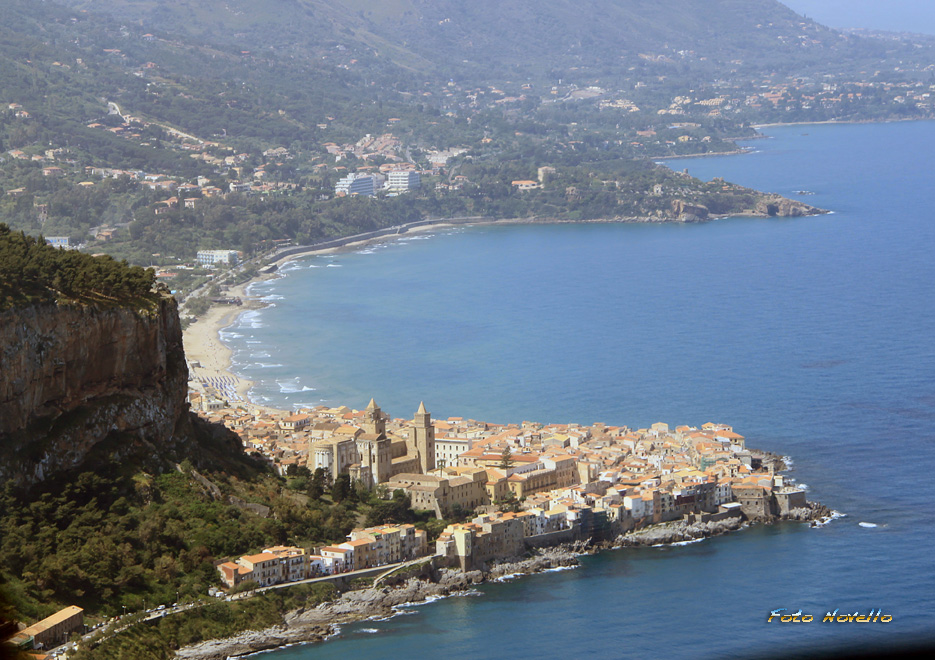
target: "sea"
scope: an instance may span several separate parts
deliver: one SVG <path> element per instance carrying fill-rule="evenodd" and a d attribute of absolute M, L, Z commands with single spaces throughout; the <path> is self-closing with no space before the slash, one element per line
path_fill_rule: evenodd
<path fill-rule="evenodd" d="M 275 660 L 358 658 L 777 658 L 824 649 L 851 650 L 935 637 L 935 122 L 822 125 L 763 127 L 764 138 L 741 143 L 749 154 L 666 161 L 667 166 L 707 180 L 715 177 L 802 200 L 832 213 L 803 218 L 731 218 L 696 224 L 610 224 L 481 226 L 439 229 L 347 253 L 298 259 L 281 268 L 281 277 L 251 287 L 271 305 L 246 313 L 221 336 L 234 350 L 234 370 L 257 383 L 251 394 L 258 402 L 285 408 L 323 403 L 363 408 L 371 397 L 392 416 L 410 418 L 422 400 L 437 419 L 458 416 L 495 422 L 604 422 L 617 425 L 729 423 L 753 446 L 791 457 L 789 475 L 840 516 L 820 527 L 791 523 L 755 526 L 729 535 L 678 546 L 615 550 L 581 558 L 581 567 L 479 586 L 466 594 L 406 608 L 395 618 L 348 625 L 326 643 L 287 648 L 269 654 Z M 888 623 L 822 622 L 825 615 L 873 612 L 892 617 Z M 767 622 L 771 611 L 814 616 L 811 623 Z"/>

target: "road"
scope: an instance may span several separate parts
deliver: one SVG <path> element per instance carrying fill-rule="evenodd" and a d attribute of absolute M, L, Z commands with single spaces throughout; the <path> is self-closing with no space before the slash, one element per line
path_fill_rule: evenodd
<path fill-rule="evenodd" d="M 228 596 L 222 599 L 229 602 L 248 599 L 270 590 L 286 588 L 300 585 L 371 576 L 375 578 L 404 566 L 413 565 L 426 561 L 433 556 L 429 555 L 412 560 L 331 575 L 263 587 Z M 151 610 L 146 612 L 146 616 L 127 624 L 123 616 L 120 621 L 111 621 L 104 627 L 85 634 L 80 638 L 79 643 L 86 642 L 96 635 L 102 635 L 100 641 L 120 633 L 142 622 L 151 622 L 172 614 L 179 614 L 194 609 L 210 605 L 215 600 L 208 600 L 166 607 L 161 610 Z M 69 642 L 48 652 L 54 655 L 58 655 L 73 648 L 73 644 Z"/>

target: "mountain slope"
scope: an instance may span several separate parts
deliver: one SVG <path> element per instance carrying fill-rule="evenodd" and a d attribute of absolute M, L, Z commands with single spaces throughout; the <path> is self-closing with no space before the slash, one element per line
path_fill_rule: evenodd
<path fill-rule="evenodd" d="M 367 49 L 401 66 L 445 71 L 455 76 L 484 73 L 531 75 L 577 67 L 631 66 L 640 62 L 640 55 L 668 56 L 674 60 L 722 65 L 744 57 L 777 65 L 816 64 L 821 54 L 848 50 L 848 39 L 793 12 L 776 0 L 471 0 L 386 0 L 377 4 L 360 0 L 291 0 L 284 2 L 236 0 L 214 0 L 159 3 L 152 0 L 66 0 L 68 5 L 81 10 L 104 12 L 154 30 L 179 31 L 198 35 L 214 43 L 238 43 L 247 47 L 297 48 L 308 52 L 338 46 Z"/>

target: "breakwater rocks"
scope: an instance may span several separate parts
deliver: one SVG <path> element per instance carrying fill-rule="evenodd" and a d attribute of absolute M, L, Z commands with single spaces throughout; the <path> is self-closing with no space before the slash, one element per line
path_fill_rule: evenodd
<path fill-rule="evenodd" d="M 750 521 L 741 516 L 731 516 L 719 520 L 697 521 L 678 520 L 654 525 L 626 533 L 617 537 L 613 547 L 628 547 L 651 546 L 690 542 L 735 531 L 749 525 Z M 754 521 L 769 524 L 782 521 L 795 521 L 799 522 L 824 521 L 832 517 L 833 511 L 821 503 L 807 502 L 806 506 L 795 508 L 780 516 L 774 516 L 769 519 Z"/>
<path fill-rule="evenodd" d="M 823 521 L 831 518 L 834 513 L 829 507 L 817 502 L 807 502 L 807 506 L 793 509 L 783 516 L 782 519 L 787 520 L 803 522 Z"/>
<path fill-rule="evenodd" d="M 346 592 L 336 599 L 313 608 L 294 610 L 285 615 L 282 624 L 257 631 L 247 631 L 226 639 L 210 640 L 178 650 L 176 657 L 185 660 L 221 660 L 300 643 L 309 643 L 321 641 L 336 633 L 340 625 L 362 620 L 388 617 L 396 614 L 401 606 L 462 593 L 483 582 L 514 575 L 534 573 L 556 568 L 577 565 L 577 555 L 588 550 L 587 544 L 573 544 L 540 550 L 530 556 L 496 563 L 487 571 L 478 570 L 466 572 L 449 569 L 441 569 L 435 572 L 432 579 L 410 578 L 395 587 L 373 588 Z"/>
<path fill-rule="evenodd" d="M 651 546 L 699 540 L 705 538 L 722 534 L 742 528 L 747 523 L 740 517 L 731 517 L 720 520 L 704 522 L 699 521 L 691 523 L 680 520 L 655 525 L 619 536 L 616 541 L 617 546 L 633 547 L 638 546 Z"/>

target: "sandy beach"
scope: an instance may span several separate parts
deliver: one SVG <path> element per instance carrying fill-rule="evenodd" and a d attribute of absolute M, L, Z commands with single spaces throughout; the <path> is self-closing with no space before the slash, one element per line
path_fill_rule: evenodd
<path fill-rule="evenodd" d="M 245 292 L 249 283 L 231 287 L 228 292 L 228 298 L 240 297 L 245 303 L 241 306 L 215 305 L 202 317 L 188 327 L 183 333 L 183 344 L 190 371 L 190 380 L 201 385 L 218 383 L 224 385 L 223 389 L 246 402 L 248 392 L 253 383 L 230 372 L 232 352 L 220 339 L 219 332 L 233 323 L 240 314 L 250 309 L 257 309 L 264 306 L 262 302 L 247 299 Z M 191 385 L 195 389 L 201 389 L 196 385 Z"/>
<path fill-rule="evenodd" d="M 266 274 L 228 289 L 224 297 L 239 298 L 244 302 L 241 306 L 214 305 L 200 318 L 183 332 L 183 343 L 190 370 L 190 387 L 201 391 L 205 385 L 212 385 L 227 395 L 231 404 L 240 404 L 250 407 L 259 407 L 249 401 L 247 394 L 254 383 L 231 372 L 232 352 L 220 339 L 220 332 L 234 323 L 241 314 L 249 310 L 262 309 L 267 303 L 246 294 L 249 285 L 254 282 L 279 276 L 275 274 Z M 354 242 L 338 248 L 328 248 L 309 251 L 300 255 L 287 257 L 269 262 L 278 266 L 298 258 L 341 252 L 357 249 L 368 244 L 396 240 L 396 235 Z M 409 234 L 446 228 L 452 225 L 441 223 L 409 229 Z"/>

